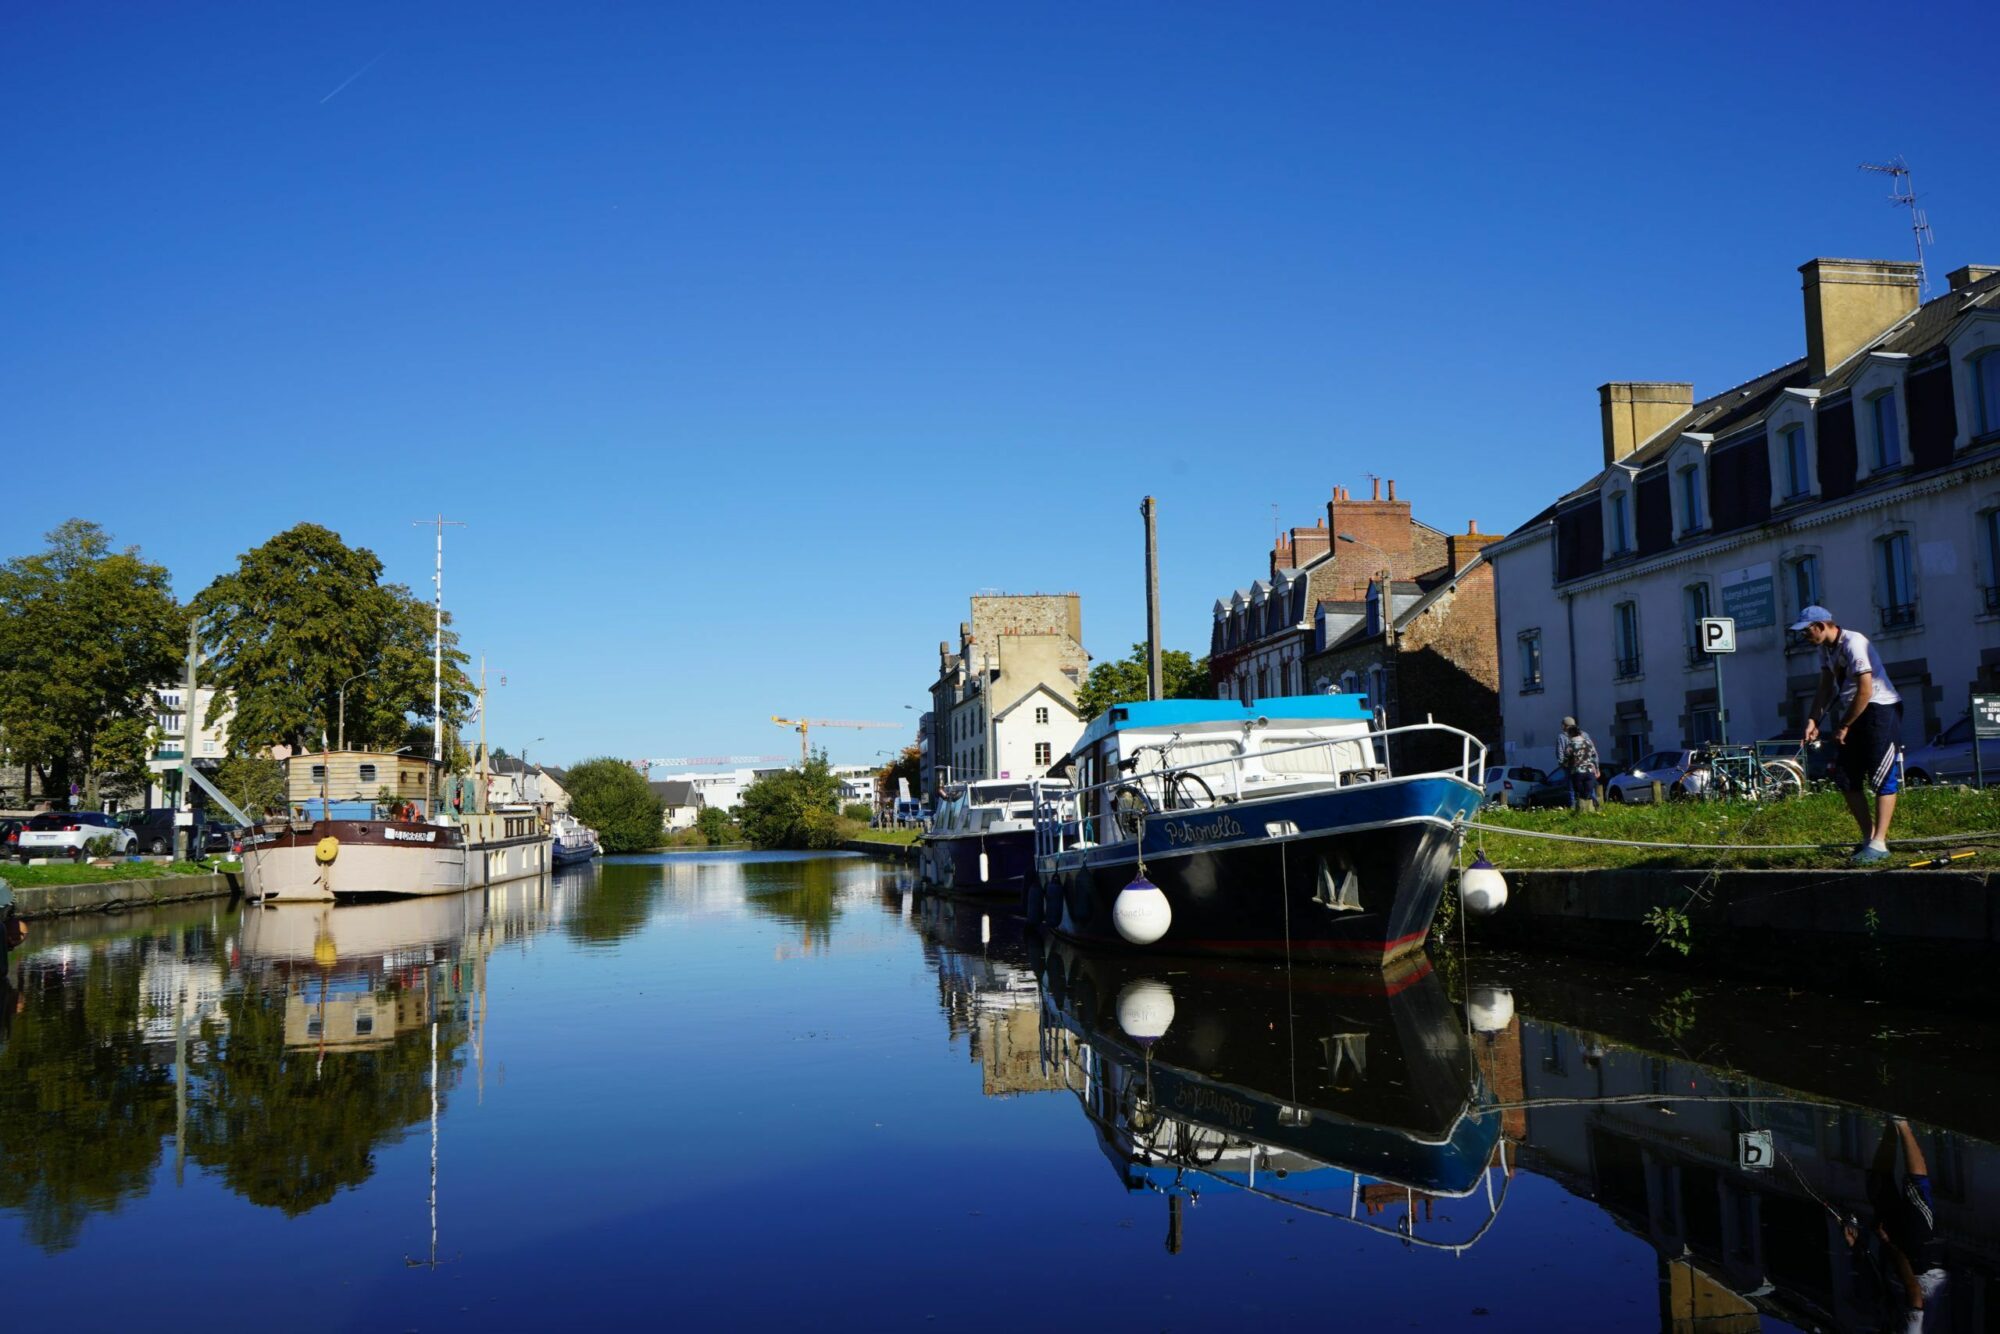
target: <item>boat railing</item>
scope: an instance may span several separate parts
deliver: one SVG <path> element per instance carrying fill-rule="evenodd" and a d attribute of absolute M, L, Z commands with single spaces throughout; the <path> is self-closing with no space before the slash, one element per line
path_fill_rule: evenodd
<path fill-rule="evenodd" d="M 1294 745 L 1254 749 L 1231 738 L 1234 754 L 1176 764 L 1171 758 L 1174 748 L 1214 739 L 1211 733 L 1191 739 L 1176 733 L 1164 741 L 1134 748 L 1131 770 L 1083 788 L 1041 779 L 1030 780 L 1038 856 L 1054 855 L 1074 846 L 1126 841 L 1135 836 L 1123 826 L 1161 812 L 1200 810 L 1294 789 L 1303 784 L 1344 787 L 1356 784 L 1446 777 L 1481 786 L 1488 748 L 1478 737 L 1447 724 L 1425 722 L 1311 740 Z M 1458 762 L 1404 773 L 1394 772 L 1391 739 L 1415 740 L 1420 737 L 1458 748 Z M 1324 769 L 1270 770 L 1264 762 L 1276 757 L 1304 755 L 1324 751 L 1327 761 Z M 1367 761 L 1342 768 L 1344 747 Z M 1157 756 L 1156 767 L 1140 770 L 1135 765 L 1146 756 Z"/>

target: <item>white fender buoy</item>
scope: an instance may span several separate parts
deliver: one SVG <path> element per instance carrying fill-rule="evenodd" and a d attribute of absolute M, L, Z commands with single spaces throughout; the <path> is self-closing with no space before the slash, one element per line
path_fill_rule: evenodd
<path fill-rule="evenodd" d="M 979 877 L 981 884 L 989 881 L 989 860 L 986 852 L 981 851 L 978 860 Z"/>
<path fill-rule="evenodd" d="M 1502 909 L 1508 901 L 1508 888 L 1503 874 L 1482 854 L 1461 876 L 1459 887 L 1461 901 L 1468 913 L 1477 916 L 1489 915 Z"/>
<path fill-rule="evenodd" d="M 1116 998 L 1116 1013 L 1121 1029 L 1130 1037 L 1143 1043 L 1151 1043 L 1164 1036 L 1173 1022 L 1176 1011 L 1173 993 L 1167 983 L 1149 978 L 1140 978 L 1128 983 Z"/>
<path fill-rule="evenodd" d="M 1142 877 L 1136 877 L 1118 893 L 1113 910 L 1113 923 L 1119 934 L 1128 942 L 1137 945 L 1150 945 L 1163 937 L 1171 926 L 1172 909 L 1165 895 L 1156 885 Z"/>
<path fill-rule="evenodd" d="M 981 921 L 981 941 L 982 945 L 990 943 L 991 935 L 990 917 L 982 912 Z"/>
<path fill-rule="evenodd" d="M 1503 987 L 1478 986 L 1471 989 L 1468 1002 L 1472 1026 L 1477 1032 L 1492 1033 L 1504 1031 L 1513 1019 L 1514 1007 L 1511 989 Z"/>

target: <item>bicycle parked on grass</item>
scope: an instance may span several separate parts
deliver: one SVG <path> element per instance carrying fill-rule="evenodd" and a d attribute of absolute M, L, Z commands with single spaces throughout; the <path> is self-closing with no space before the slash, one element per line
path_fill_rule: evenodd
<path fill-rule="evenodd" d="M 1684 776 L 1675 785 L 1676 795 L 1706 799 L 1772 801 L 1799 794 L 1808 789 L 1803 744 L 1794 756 L 1764 759 L 1756 746 L 1712 743 L 1700 748 Z"/>

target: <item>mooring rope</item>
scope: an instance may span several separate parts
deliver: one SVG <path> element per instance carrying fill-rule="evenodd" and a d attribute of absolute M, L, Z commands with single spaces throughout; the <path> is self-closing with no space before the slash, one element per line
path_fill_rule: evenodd
<path fill-rule="evenodd" d="M 1464 821 L 1462 827 L 1489 833 L 1564 842 L 1646 849 L 1745 852 L 1784 851 L 1826 851 L 1844 846 L 1836 843 L 1775 844 L 1666 842 L 1608 838 L 1568 834 L 1489 824 L 1477 821 Z M 1935 836 L 1928 838 L 1903 838 L 1887 840 L 1889 846 L 1934 846 L 1944 844 L 2000 840 L 2000 831 Z"/>

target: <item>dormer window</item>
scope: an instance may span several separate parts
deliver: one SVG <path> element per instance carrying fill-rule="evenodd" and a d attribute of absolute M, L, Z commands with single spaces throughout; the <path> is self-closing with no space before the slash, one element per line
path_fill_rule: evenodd
<path fill-rule="evenodd" d="M 2000 348 L 1983 352 L 1972 363 L 1973 400 L 1975 407 L 1975 431 L 1982 436 L 2000 433 Z"/>
<path fill-rule="evenodd" d="M 1908 433 L 1907 408 L 1903 391 L 1905 367 L 1909 358 L 1905 354 L 1869 353 L 1867 364 L 1855 378 L 1851 398 L 1856 431 L 1857 474 L 1862 478 L 1904 466 L 1907 460 L 1906 441 Z"/>
<path fill-rule="evenodd" d="M 1867 413 L 1870 421 L 1873 443 L 1871 472 L 1898 467 L 1902 462 L 1900 422 L 1897 393 L 1892 389 L 1876 394 L 1867 400 Z"/>
<path fill-rule="evenodd" d="M 1631 554 L 1634 548 L 1631 487 L 1632 479 L 1630 472 L 1621 467 L 1614 467 L 1602 486 L 1601 497 L 1604 559 L 1614 559 Z"/>
<path fill-rule="evenodd" d="M 1681 531 L 1684 535 L 1698 531 L 1703 527 L 1702 486 L 1701 470 L 1697 464 L 1689 464 L 1678 470 L 1677 483 L 1680 491 L 1681 511 L 1683 521 Z"/>
<path fill-rule="evenodd" d="M 1809 495 L 1811 488 L 1811 463 L 1804 425 L 1794 425 L 1782 429 L 1779 433 L 1785 499 L 1796 499 Z"/>
<path fill-rule="evenodd" d="M 1670 508 L 1672 516 L 1672 530 L 1677 537 L 1686 537 L 1705 531 L 1708 518 L 1707 493 L 1707 451 L 1713 437 L 1704 434 L 1687 433 L 1682 435 L 1667 456 Z"/>
<path fill-rule="evenodd" d="M 1964 449 L 1975 443 L 1990 444 L 2000 439 L 2000 310 L 1976 309 L 1965 312 L 1945 342 L 1945 349 L 1950 355 L 1952 404 L 1957 414 L 1958 435 L 1953 440 L 1953 448 Z"/>

